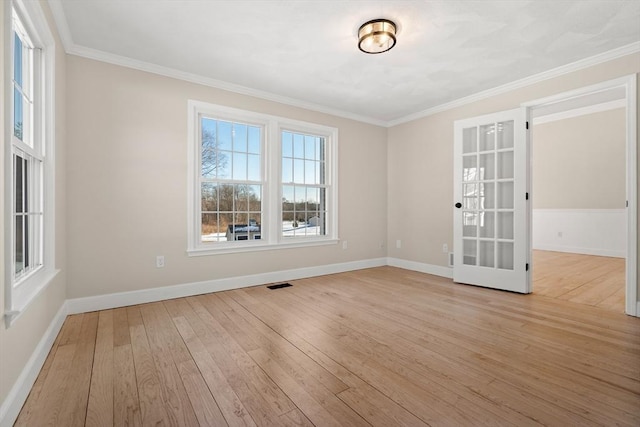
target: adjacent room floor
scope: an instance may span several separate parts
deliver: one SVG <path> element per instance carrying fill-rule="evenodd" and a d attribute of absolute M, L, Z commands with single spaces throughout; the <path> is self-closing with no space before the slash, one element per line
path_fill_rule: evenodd
<path fill-rule="evenodd" d="M 273 290 L 260 286 L 77 315 L 68 316 L 16 424 L 32 426 L 51 425 L 157 425 L 364 426 L 477 425 L 640 426 L 640 319 L 594 307 L 535 294 L 523 295 L 452 283 L 450 279 L 389 267 L 383 267 L 294 281 L 291 286 Z"/>
<path fill-rule="evenodd" d="M 625 258 L 607 257 L 548 251 L 533 250 L 533 293 L 559 299 L 615 311 L 623 314 L 625 305 Z"/>

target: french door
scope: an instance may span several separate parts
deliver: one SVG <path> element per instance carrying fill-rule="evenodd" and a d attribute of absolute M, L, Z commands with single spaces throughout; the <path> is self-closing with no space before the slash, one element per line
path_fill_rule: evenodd
<path fill-rule="evenodd" d="M 454 255 L 453 278 L 455 282 L 470 284 L 522 293 L 530 293 L 529 241 L 528 200 L 528 136 L 526 120 L 526 109 L 522 108 L 456 121 L 454 125 Z"/>

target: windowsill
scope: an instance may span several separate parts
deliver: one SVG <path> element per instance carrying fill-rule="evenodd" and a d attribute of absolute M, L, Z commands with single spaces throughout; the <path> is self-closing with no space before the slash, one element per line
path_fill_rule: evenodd
<path fill-rule="evenodd" d="M 274 250 L 295 248 L 319 246 L 330 245 L 334 245 L 338 243 L 340 239 L 332 238 L 318 239 L 310 240 L 274 243 L 265 243 L 253 241 L 240 244 L 212 244 L 211 247 L 203 247 L 186 250 L 189 257 L 235 253 L 241 253 Z M 222 245 L 217 247 L 212 247 L 215 245 Z"/>
<path fill-rule="evenodd" d="M 5 327 L 8 328 L 25 312 L 28 307 L 50 284 L 61 270 L 57 269 L 42 269 L 34 274 L 33 276 L 25 279 L 25 283 L 21 283 L 20 286 L 27 286 L 29 290 L 21 295 L 18 299 L 18 301 L 14 301 L 11 308 L 6 309 L 4 314 L 5 322 Z"/>

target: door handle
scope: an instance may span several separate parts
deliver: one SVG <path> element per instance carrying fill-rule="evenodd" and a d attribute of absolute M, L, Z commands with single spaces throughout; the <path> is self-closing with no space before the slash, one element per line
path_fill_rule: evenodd
<path fill-rule="evenodd" d="M 463 205 L 459 202 L 458 201 L 455 205 L 456 208 L 461 208 L 462 206 Z"/>

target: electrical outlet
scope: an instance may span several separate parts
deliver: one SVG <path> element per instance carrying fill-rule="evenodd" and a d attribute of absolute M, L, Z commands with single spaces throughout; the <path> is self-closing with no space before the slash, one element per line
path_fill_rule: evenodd
<path fill-rule="evenodd" d="M 397 240 L 396 241 L 396 248 L 399 249 L 402 247 L 402 243 L 400 239 L 399 239 Z"/>
<path fill-rule="evenodd" d="M 442 252 L 444 253 L 448 253 L 448 246 L 445 242 L 445 244 L 443 244 L 442 248 Z"/>
<path fill-rule="evenodd" d="M 345 250 L 348 248 L 348 243 L 345 239 L 342 243 L 342 247 L 344 251 Z"/>
<path fill-rule="evenodd" d="M 563 236 L 563 232 L 562 231 L 558 231 L 557 233 L 557 237 L 560 238 L 564 237 Z"/>
<path fill-rule="evenodd" d="M 165 260 L 164 256 L 160 255 L 156 257 L 156 267 L 159 268 L 163 268 L 165 265 Z"/>

